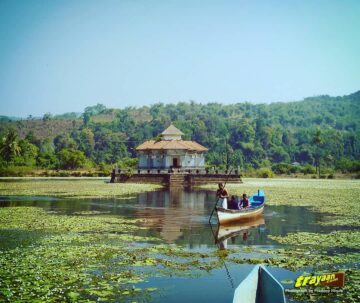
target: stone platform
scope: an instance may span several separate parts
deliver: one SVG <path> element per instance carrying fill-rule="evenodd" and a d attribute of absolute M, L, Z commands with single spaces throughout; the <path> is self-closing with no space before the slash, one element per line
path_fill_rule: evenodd
<path fill-rule="evenodd" d="M 110 182 L 115 183 L 146 183 L 161 184 L 167 186 L 195 186 L 205 184 L 211 184 L 223 182 L 234 183 L 242 183 L 240 173 L 236 170 L 230 173 L 226 171 L 216 171 L 208 172 L 210 171 L 188 170 L 184 171 L 178 170 L 165 171 L 161 170 L 139 170 L 132 172 L 123 172 L 114 170 L 112 174 Z"/>

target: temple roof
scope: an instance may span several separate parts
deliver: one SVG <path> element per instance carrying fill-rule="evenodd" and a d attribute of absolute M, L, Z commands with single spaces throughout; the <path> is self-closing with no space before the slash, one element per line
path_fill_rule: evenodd
<path fill-rule="evenodd" d="M 200 144 L 194 141 L 172 140 L 160 140 L 162 141 L 148 140 L 150 141 L 146 141 L 137 147 L 136 150 L 140 151 L 151 150 L 186 150 L 191 151 L 204 152 L 209 150 Z"/>
<path fill-rule="evenodd" d="M 181 136 L 185 134 L 183 133 L 177 128 L 172 124 L 168 127 L 168 128 L 161 133 L 160 136 Z"/>

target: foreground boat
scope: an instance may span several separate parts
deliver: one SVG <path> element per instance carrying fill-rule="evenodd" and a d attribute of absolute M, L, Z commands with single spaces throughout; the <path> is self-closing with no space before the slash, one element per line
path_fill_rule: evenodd
<path fill-rule="evenodd" d="M 263 191 L 259 191 L 254 195 L 249 198 L 250 206 L 247 208 L 238 210 L 226 209 L 220 207 L 216 207 L 216 210 L 218 218 L 219 224 L 228 224 L 232 222 L 240 221 L 244 221 L 255 218 L 261 215 L 263 212 L 265 201 L 265 196 Z"/>
<path fill-rule="evenodd" d="M 234 294 L 233 303 L 286 303 L 285 295 L 283 286 L 269 273 L 265 267 L 261 265 L 257 265 L 249 274 L 239 285 L 236 289 Z"/>

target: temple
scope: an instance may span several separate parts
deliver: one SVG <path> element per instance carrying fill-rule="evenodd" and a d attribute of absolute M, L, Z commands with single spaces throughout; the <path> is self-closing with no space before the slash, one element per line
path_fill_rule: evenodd
<path fill-rule="evenodd" d="M 182 139 L 183 133 L 172 124 L 160 134 L 158 140 L 148 140 L 139 145 L 136 149 L 139 162 L 137 170 L 121 169 L 123 168 L 113 168 L 110 183 L 119 182 L 153 183 L 166 185 L 171 187 L 176 186 L 195 186 L 203 184 L 223 182 L 236 183 L 241 183 L 240 173 L 238 169 L 221 171 L 216 168 L 205 168 L 205 154 L 209 149 L 194 141 L 187 141 Z"/>
<path fill-rule="evenodd" d="M 138 153 L 139 163 L 139 169 L 176 169 L 180 170 L 187 169 L 205 169 L 205 158 L 204 153 L 209 149 L 194 141 L 188 141 L 182 140 L 183 133 L 172 124 L 160 134 L 160 140 L 152 140 L 146 141 L 137 147 L 136 149 Z"/>

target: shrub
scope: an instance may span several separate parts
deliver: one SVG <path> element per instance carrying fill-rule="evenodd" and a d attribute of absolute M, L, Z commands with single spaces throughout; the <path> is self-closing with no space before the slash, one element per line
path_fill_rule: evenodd
<path fill-rule="evenodd" d="M 272 170 L 268 168 L 261 168 L 258 173 L 258 177 L 265 178 L 273 178 L 274 176 L 274 174 Z"/>
<path fill-rule="evenodd" d="M 306 174 L 304 175 L 309 174 L 315 174 L 316 172 L 316 170 L 312 165 L 308 164 L 301 168 L 302 173 Z M 315 177 L 316 179 L 316 176 Z"/>
<path fill-rule="evenodd" d="M 272 171 L 276 173 L 277 174 L 289 174 L 291 171 L 292 165 L 291 165 L 287 163 L 277 163 L 272 166 Z"/>
<path fill-rule="evenodd" d="M 123 158 L 122 160 L 118 161 L 117 166 L 125 170 L 125 169 L 130 168 L 135 169 L 137 167 L 138 163 L 138 159 L 136 158 Z"/>
<path fill-rule="evenodd" d="M 34 168 L 33 167 L 21 166 L 10 166 L 6 167 L 0 167 L 0 176 L 7 177 L 20 177 L 32 175 L 33 173 Z"/>
<path fill-rule="evenodd" d="M 66 171 L 60 171 L 58 174 L 58 176 L 63 177 L 69 177 L 70 176 L 70 172 Z"/>
<path fill-rule="evenodd" d="M 81 168 L 85 166 L 87 161 L 87 159 L 82 151 L 71 149 L 63 149 L 59 152 L 60 164 L 61 168 L 66 169 L 72 169 Z"/>

